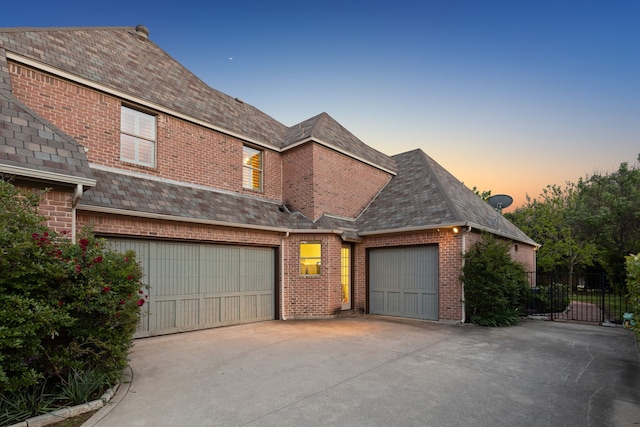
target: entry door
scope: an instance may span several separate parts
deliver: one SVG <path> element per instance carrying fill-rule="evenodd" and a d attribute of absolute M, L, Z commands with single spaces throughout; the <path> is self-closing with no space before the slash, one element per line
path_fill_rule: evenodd
<path fill-rule="evenodd" d="M 342 310 L 348 310 L 352 309 L 352 289 L 351 266 L 351 245 L 343 245 L 341 249 L 341 273 L 342 295 Z"/>

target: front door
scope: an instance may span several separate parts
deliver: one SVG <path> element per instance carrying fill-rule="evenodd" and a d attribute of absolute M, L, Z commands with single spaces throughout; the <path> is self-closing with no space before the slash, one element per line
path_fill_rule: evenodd
<path fill-rule="evenodd" d="M 352 310 L 352 291 L 351 268 L 351 245 L 343 245 L 341 251 L 341 274 L 342 296 L 342 310 Z"/>

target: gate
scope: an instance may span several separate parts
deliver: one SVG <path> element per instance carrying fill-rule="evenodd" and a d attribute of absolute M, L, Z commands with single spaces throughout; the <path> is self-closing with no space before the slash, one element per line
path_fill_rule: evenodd
<path fill-rule="evenodd" d="M 631 309 L 631 305 L 629 301 L 625 275 L 608 275 L 604 273 L 559 273 L 529 272 L 530 291 L 528 297 L 528 315 L 536 317 L 542 317 L 551 320 L 603 324 L 622 324 L 624 320 L 623 315 Z"/>

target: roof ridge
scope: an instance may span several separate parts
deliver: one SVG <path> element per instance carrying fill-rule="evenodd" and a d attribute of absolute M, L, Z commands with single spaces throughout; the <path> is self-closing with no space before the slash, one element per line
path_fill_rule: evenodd
<path fill-rule="evenodd" d="M 136 26 L 72 26 L 50 27 L 32 27 L 26 26 L 24 27 L 0 27 L 0 32 L 40 32 L 63 31 L 75 31 L 98 30 L 125 30 L 135 29 Z"/>
<path fill-rule="evenodd" d="M 422 149 L 419 148 L 412 151 L 419 151 L 421 155 L 420 160 L 422 161 L 432 177 L 434 183 L 437 187 L 444 200 L 456 219 L 462 220 L 462 216 L 460 211 L 456 205 L 451 199 L 449 192 L 444 188 L 444 186 L 440 180 L 440 176 L 436 172 L 427 159 L 431 160 L 439 166 L 448 173 L 445 169 L 441 167 L 438 163 L 425 153 Z M 455 179 L 463 185 L 464 185 L 461 181 L 457 180 L 457 178 L 453 177 Z"/>

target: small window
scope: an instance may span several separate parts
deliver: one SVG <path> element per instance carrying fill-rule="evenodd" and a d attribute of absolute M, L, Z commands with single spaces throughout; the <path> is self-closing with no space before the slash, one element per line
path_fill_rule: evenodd
<path fill-rule="evenodd" d="M 155 167 L 156 124 L 156 117 L 145 113 L 122 106 L 121 109 L 121 160 L 145 166 Z"/>
<path fill-rule="evenodd" d="M 319 275 L 321 272 L 321 242 L 300 242 L 300 275 Z"/>
<path fill-rule="evenodd" d="M 262 190 L 262 175 L 263 171 L 262 160 L 262 151 L 254 149 L 250 147 L 244 146 L 243 149 L 243 187 L 247 189 Z"/>

